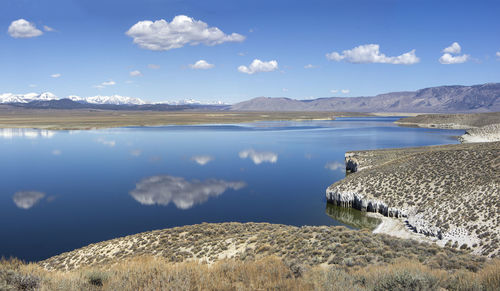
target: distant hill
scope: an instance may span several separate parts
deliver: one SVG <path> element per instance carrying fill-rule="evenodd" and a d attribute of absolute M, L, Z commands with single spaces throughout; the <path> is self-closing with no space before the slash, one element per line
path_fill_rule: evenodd
<path fill-rule="evenodd" d="M 340 97 L 322 98 L 311 100 L 298 100 L 286 98 L 277 98 L 259 97 L 232 105 L 229 110 L 246 111 L 328 111 L 369 112 L 403 112 L 426 113 L 452 113 L 491 112 L 500 111 L 500 83 L 488 83 L 488 84 L 469 86 L 444 86 L 427 88 L 412 92 L 395 92 L 382 94 L 372 97 Z"/>

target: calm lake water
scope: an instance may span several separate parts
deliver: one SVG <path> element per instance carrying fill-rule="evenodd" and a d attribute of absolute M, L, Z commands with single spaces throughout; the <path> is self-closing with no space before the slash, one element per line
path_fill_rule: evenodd
<path fill-rule="evenodd" d="M 27 260 L 39 260 L 92 243 L 130 234 L 156 229 L 206 222 L 265 222 L 295 225 L 336 225 L 346 223 L 359 228 L 358 222 L 350 220 L 358 215 L 327 206 L 324 190 L 332 183 L 344 177 L 344 152 L 354 150 L 458 143 L 453 137 L 464 131 L 397 127 L 392 122 L 398 118 L 343 118 L 333 121 L 280 122 L 263 122 L 233 125 L 179 126 L 110 129 L 86 131 L 57 131 L 10 129 L 0 129 L 1 162 L 0 167 L 0 256 L 13 256 Z"/>

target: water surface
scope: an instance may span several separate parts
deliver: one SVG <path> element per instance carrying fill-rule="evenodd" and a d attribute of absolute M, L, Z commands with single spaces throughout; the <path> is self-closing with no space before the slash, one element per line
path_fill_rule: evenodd
<path fill-rule="evenodd" d="M 150 230 L 206 222 L 265 222 L 295 225 L 336 225 L 345 223 L 352 227 L 361 227 L 363 222 L 356 213 L 339 212 L 334 208 L 326 206 L 325 189 L 334 182 L 344 177 L 344 152 L 355 150 L 457 143 L 453 136 L 460 135 L 464 131 L 397 127 L 392 122 L 398 118 L 342 118 L 334 121 L 268 122 L 234 125 L 216 125 L 125 128 L 85 131 L 56 131 L 21 129 L 0 129 L 1 162 L 0 167 L 0 256 L 13 256 L 27 260 L 39 260 L 95 242 Z M 373 221 L 364 219 L 370 226 Z"/>

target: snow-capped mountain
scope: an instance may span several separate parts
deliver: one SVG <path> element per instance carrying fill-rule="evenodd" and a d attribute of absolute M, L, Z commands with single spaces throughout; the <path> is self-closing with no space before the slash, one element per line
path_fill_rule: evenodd
<path fill-rule="evenodd" d="M 15 94 L 9 93 L 0 94 L 0 103 L 28 103 L 34 101 L 43 101 L 58 100 L 57 96 L 49 92 L 45 92 L 40 94 L 36 93 L 19 94 Z"/>
<path fill-rule="evenodd" d="M 83 98 L 75 95 L 73 95 L 66 97 L 69 99 L 76 102 L 84 102 L 92 104 L 101 104 L 124 105 L 143 105 L 147 103 L 139 98 L 128 97 L 124 96 L 117 95 L 107 96 L 96 96 Z"/>
<path fill-rule="evenodd" d="M 204 102 L 193 99 L 185 99 L 183 100 L 171 101 L 167 101 L 157 102 L 154 104 L 159 104 L 178 105 L 227 105 L 227 104 L 221 101 L 212 101 Z"/>
<path fill-rule="evenodd" d="M 176 101 L 170 101 L 150 103 L 138 98 L 116 95 L 106 96 L 81 97 L 76 95 L 70 95 L 64 98 L 60 98 L 49 92 L 39 94 L 35 93 L 19 94 L 5 93 L 0 95 L 0 103 L 28 103 L 34 101 L 47 101 L 64 99 L 68 99 L 75 102 L 99 105 L 137 105 L 154 104 L 181 105 L 228 105 L 221 101 L 214 101 L 204 102 L 193 99 L 187 99 Z"/>

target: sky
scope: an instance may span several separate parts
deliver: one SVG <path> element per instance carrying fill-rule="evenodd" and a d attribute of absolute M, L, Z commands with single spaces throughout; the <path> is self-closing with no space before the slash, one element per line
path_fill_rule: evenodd
<path fill-rule="evenodd" d="M 440 85 L 469 85 L 500 81 L 500 1 L 370 0 L 290 1 L 244 1 L 120 0 L 1 0 L 0 8 L 0 93 L 51 92 L 62 98 L 73 94 L 83 97 L 114 94 L 139 98 L 152 102 L 193 98 L 205 102 L 219 100 L 229 104 L 260 96 L 306 99 L 336 96 L 370 96 L 391 91 L 405 91 Z"/>

